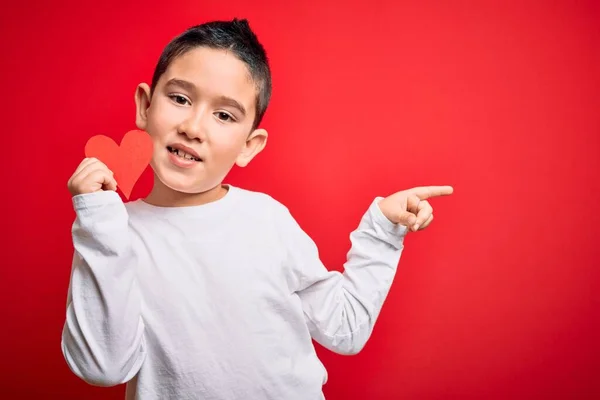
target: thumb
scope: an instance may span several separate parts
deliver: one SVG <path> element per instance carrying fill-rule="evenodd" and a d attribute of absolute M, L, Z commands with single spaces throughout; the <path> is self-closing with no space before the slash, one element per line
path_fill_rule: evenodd
<path fill-rule="evenodd" d="M 403 211 L 398 215 L 397 219 L 397 223 L 400 224 L 404 225 L 409 227 L 415 224 L 417 218 L 414 214 L 407 211 Z"/>
<path fill-rule="evenodd" d="M 104 177 L 104 179 L 102 185 L 103 190 L 109 190 L 116 191 L 118 185 L 112 173 L 109 175 Z"/>
<path fill-rule="evenodd" d="M 113 177 L 109 183 L 108 185 L 108 189 L 111 190 L 116 191 L 118 186 L 116 181 Z"/>
<path fill-rule="evenodd" d="M 110 177 L 108 178 L 107 187 L 108 185 L 108 190 L 111 190 L 116 191 L 118 185 L 116 180 L 114 176 L 114 172 L 111 170 L 109 170 L 110 174 Z"/>

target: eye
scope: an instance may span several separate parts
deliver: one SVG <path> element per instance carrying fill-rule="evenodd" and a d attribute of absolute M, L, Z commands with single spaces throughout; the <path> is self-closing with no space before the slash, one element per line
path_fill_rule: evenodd
<path fill-rule="evenodd" d="M 191 103 L 185 96 L 177 94 L 172 94 L 174 95 L 169 95 L 169 99 L 170 97 L 176 104 L 181 105 L 191 105 Z"/>
<path fill-rule="evenodd" d="M 218 119 L 224 122 L 234 121 L 235 119 L 228 113 L 221 111 L 215 113 Z"/>

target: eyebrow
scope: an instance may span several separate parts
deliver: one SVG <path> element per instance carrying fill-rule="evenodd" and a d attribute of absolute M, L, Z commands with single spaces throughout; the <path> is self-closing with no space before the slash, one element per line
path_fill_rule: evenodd
<path fill-rule="evenodd" d="M 174 78 L 172 78 L 167 82 L 165 86 L 178 86 L 186 90 L 191 92 L 195 92 L 196 88 L 194 84 L 188 81 L 180 79 Z"/>
<path fill-rule="evenodd" d="M 232 107 L 237 109 L 242 115 L 242 116 L 246 116 L 246 110 L 244 106 L 236 100 L 230 97 L 224 95 L 219 97 L 219 101 L 224 104 Z"/>
<path fill-rule="evenodd" d="M 165 86 L 176 86 L 180 87 L 185 90 L 195 93 L 196 91 L 196 86 L 192 83 L 188 81 L 176 78 L 172 78 L 167 82 Z M 241 103 L 234 99 L 228 96 L 223 95 L 218 98 L 219 102 L 237 109 L 245 117 L 247 113 L 245 107 Z"/>

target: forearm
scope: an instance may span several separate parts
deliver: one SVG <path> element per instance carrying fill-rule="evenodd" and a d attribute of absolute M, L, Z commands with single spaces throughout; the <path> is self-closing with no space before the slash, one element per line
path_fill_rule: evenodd
<path fill-rule="evenodd" d="M 374 202 L 364 216 L 359 226 L 350 236 L 352 245 L 347 257 L 343 273 L 323 269 L 320 276 L 315 276 L 315 282 L 307 282 L 307 287 L 302 293 L 303 302 L 308 322 L 313 336 L 320 344 L 333 351 L 344 354 L 355 354 L 362 349 L 370 336 L 393 281 L 403 248 L 403 240 L 406 229 L 402 226 L 394 224 L 385 218 Z"/>
<path fill-rule="evenodd" d="M 94 385 L 111 386 L 122 383 L 132 378 L 139 368 L 143 360 L 143 337 L 144 327 L 141 315 L 141 297 L 136 282 L 136 260 L 128 227 L 128 217 L 123 204 L 113 191 L 73 198 L 77 215 L 72 232 L 75 253 L 73 258 L 72 273 L 69 288 L 67 312 L 62 338 L 62 347 L 65 359 L 71 369 L 77 376 Z"/>

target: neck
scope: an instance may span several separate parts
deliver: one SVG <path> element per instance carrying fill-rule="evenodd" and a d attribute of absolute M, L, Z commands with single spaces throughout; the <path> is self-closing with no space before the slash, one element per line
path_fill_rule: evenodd
<path fill-rule="evenodd" d="M 179 192 L 168 187 L 163 184 L 158 177 L 154 176 L 154 184 L 150 193 L 143 201 L 151 205 L 162 207 L 177 207 L 196 206 L 205 204 L 216 201 L 224 197 L 228 191 L 227 186 L 220 184 L 206 191 L 198 193 L 187 193 Z"/>

